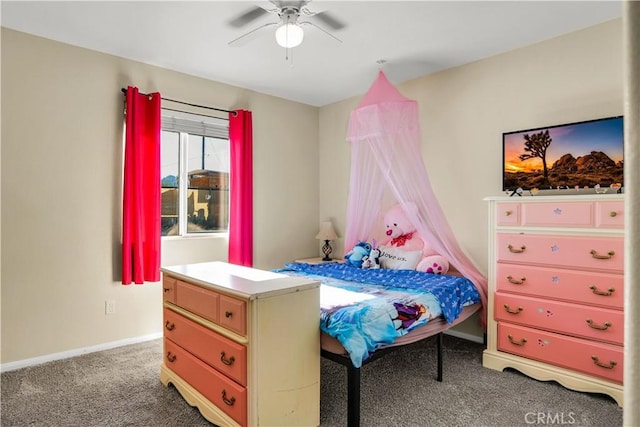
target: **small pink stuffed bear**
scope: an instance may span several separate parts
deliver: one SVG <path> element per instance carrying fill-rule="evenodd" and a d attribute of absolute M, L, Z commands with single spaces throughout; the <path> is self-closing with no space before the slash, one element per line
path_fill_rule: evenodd
<path fill-rule="evenodd" d="M 434 250 L 424 237 L 419 234 L 416 229 L 411 223 L 400 205 L 398 204 L 390 208 L 384 215 L 384 224 L 386 228 L 386 237 L 381 243 L 381 245 L 395 247 L 404 251 L 423 251 L 423 257 L 418 263 L 415 269 L 418 271 L 437 274 L 446 274 L 449 268 L 449 262 Z M 409 209 L 417 209 L 416 205 L 410 202 Z"/>

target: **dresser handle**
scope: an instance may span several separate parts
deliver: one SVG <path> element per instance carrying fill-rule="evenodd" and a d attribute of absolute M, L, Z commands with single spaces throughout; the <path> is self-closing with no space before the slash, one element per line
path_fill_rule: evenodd
<path fill-rule="evenodd" d="M 510 243 L 508 246 L 509 251 L 513 253 L 521 253 L 525 251 L 526 247 L 525 245 L 522 245 L 520 249 L 518 249 L 514 248 Z"/>
<path fill-rule="evenodd" d="M 589 288 L 591 289 L 594 294 L 604 296 L 611 296 L 615 290 L 613 287 L 611 287 L 607 290 L 609 291 L 599 291 L 595 285 L 591 285 Z"/>
<path fill-rule="evenodd" d="M 512 212 L 511 210 L 507 210 L 506 212 L 505 210 L 505 215 L 508 216 L 509 216 L 513 213 Z"/>
<path fill-rule="evenodd" d="M 511 310 L 508 304 L 504 304 L 504 307 L 507 312 L 511 314 L 517 314 L 524 310 L 523 309 L 520 305 L 516 310 Z"/>
<path fill-rule="evenodd" d="M 165 328 L 170 331 L 174 330 L 175 328 L 175 324 L 168 321 L 166 321 L 165 324 Z"/>
<path fill-rule="evenodd" d="M 606 330 L 611 326 L 612 326 L 611 322 L 607 321 L 602 325 L 600 325 L 594 324 L 592 319 L 586 319 L 586 321 L 589 326 L 590 327 L 594 329 L 601 330 Z"/>
<path fill-rule="evenodd" d="M 612 360 L 607 364 L 600 362 L 597 356 L 593 355 L 591 357 L 594 362 L 596 365 L 607 369 L 611 369 L 618 364 L 617 363 L 617 362 Z"/>
<path fill-rule="evenodd" d="M 226 394 L 226 390 L 222 390 L 222 398 L 223 402 L 229 406 L 233 406 L 236 400 L 235 397 L 231 397 L 231 399 L 227 399 Z"/>
<path fill-rule="evenodd" d="M 228 359 L 225 359 L 225 355 L 226 355 L 224 351 L 222 351 L 220 357 L 221 362 L 224 364 L 229 366 L 233 364 L 235 360 L 235 358 L 236 357 L 232 356 Z"/>
<path fill-rule="evenodd" d="M 513 278 L 510 274 L 508 277 L 507 275 L 507 279 L 509 282 L 510 283 L 514 284 L 519 285 L 523 284 L 526 280 L 526 277 L 522 277 L 520 280 L 514 279 Z"/>
<path fill-rule="evenodd" d="M 615 217 L 617 216 L 617 212 L 615 211 L 611 211 L 609 215 L 611 216 L 609 217 Z"/>
<path fill-rule="evenodd" d="M 163 288 L 165 293 L 170 291 L 172 289 L 170 288 Z"/>
<path fill-rule="evenodd" d="M 176 355 L 171 353 L 172 352 L 167 352 L 167 360 L 170 362 L 174 362 L 176 359 Z"/>
<path fill-rule="evenodd" d="M 596 250 L 591 250 L 590 253 L 594 259 L 611 259 L 612 257 L 615 253 L 614 251 L 610 251 L 606 254 L 608 255 L 599 255 Z"/>
<path fill-rule="evenodd" d="M 226 318 L 230 318 L 231 317 L 233 313 L 230 311 L 225 311 L 225 316 Z"/>
<path fill-rule="evenodd" d="M 512 336 L 512 335 L 509 334 L 508 337 L 509 341 L 513 344 L 518 346 L 522 346 L 527 342 L 527 338 L 523 338 L 519 341 L 515 341 Z"/>

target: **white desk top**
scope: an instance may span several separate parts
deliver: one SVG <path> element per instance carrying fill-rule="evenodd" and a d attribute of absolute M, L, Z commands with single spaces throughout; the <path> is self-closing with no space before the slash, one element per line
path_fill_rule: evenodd
<path fill-rule="evenodd" d="M 206 262 L 202 263 L 187 264 L 163 267 L 160 271 L 185 280 L 195 282 L 203 286 L 219 290 L 248 299 L 256 299 L 320 286 L 319 282 L 304 278 L 288 276 L 284 274 L 236 265 L 223 262 Z"/>

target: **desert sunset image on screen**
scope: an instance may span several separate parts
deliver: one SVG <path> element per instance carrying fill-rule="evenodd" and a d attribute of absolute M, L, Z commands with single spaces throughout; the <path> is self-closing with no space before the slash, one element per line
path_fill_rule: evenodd
<path fill-rule="evenodd" d="M 506 133 L 503 134 L 503 191 L 520 188 L 527 190 L 534 188 L 548 189 L 603 186 L 607 187 L 613 184 L 623 184 L 623 116 L 586 121 Z"/>

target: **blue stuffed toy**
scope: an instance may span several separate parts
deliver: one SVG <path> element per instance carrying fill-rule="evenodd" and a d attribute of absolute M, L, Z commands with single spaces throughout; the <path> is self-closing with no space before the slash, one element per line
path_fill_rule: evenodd
<path fill-rule="evenodd" d="M 360 241 L 356 244 L 352 250 L 345 255 L 345 263 L 354 267 L 361 268 L 363 262 L 363 258 L 369 255 L 371 251 L 372 247 L 370 243 Z"/>
<path fill-rule="evenodd" d="M 379 261 L 380 254 L 381 252 L 379 248 L 375 239 L 374 238 L 371 247 L 370 253 L 363 257 L 362 262 L 361 268 L 366 269 L 377 269 L 381 268 Z"/>

